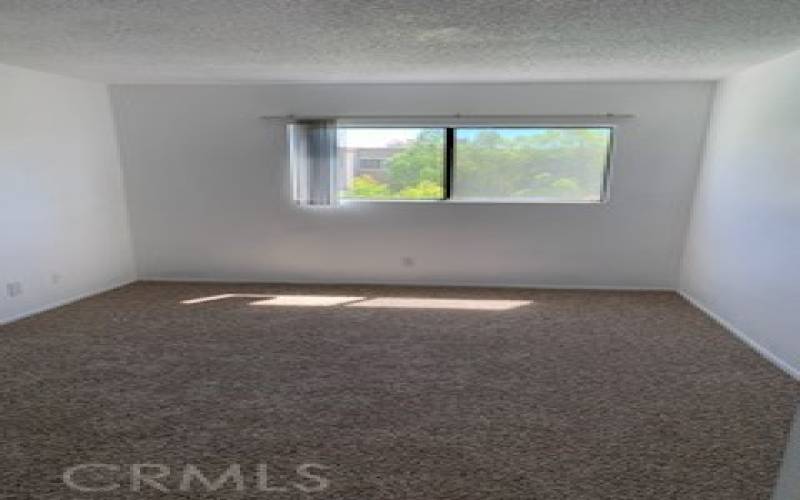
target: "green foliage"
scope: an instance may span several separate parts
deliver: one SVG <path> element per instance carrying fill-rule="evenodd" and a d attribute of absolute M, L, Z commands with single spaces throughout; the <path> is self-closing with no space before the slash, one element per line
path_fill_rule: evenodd
<path fill-rule="evenodd" d="M 395 154 L 387 160 L 387 168 L 389 175 L 389 184 L 393 192 L 403 191 L 412 187 L 425 191 L 424 185 L 436 184 L 440 188 L 437 197 L 441 197 L 441 188 L 443 180 L 444 139 L 441 132 L 434 130 L 424 130 L 418 137 L 412 145 Z"/>
<path fill-rule="evenodd" d="M 352 189 L 343 192 L 342 195 L 345 198 L 359 198 L 376 199 L 391 198 L 390 190 L 388 185 L 380 183 L 368 175 L 361 175 L 353 179 L 353 184 Z"/>
<path fill-rule="evenodd" d="M 441 199 L 443 195 L 443 187 L 441 182 L 435 182 L 428 180 L 422 180 L 415 186 L 405 188 L 397 193 L 396 197 L 400 199 Z"/>
<path fill-rule="evenodd" d="M 551 129 L 541 133 L 520 135 L 504 136 L 492 130 L 481 131 L 474 135 L 458 138 L 456 190 L 459 195 L 467 197 L 533 198 L 583 200 L 595 199 L 602 190 L 603 170 L 605 166 L 608 132 L 604 129 Z"/>
<path fill-rule="evenodd" d="M 441 199 L 443 194 L 443 186 L 439 183 L 423 180 L 416 185 L 407 187 L 399 191 L 393 192 L 388 184 L 381 183 L 366 174 L 353 178 L 353 185 L 352 189 L 342 192 L 343 198 L 378 199 L 402 199 L 406 200 L 421 199 Z"/>

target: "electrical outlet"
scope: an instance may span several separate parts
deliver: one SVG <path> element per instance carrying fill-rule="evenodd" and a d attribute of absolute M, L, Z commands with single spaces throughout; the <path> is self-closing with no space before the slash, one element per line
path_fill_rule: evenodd
<path fill-rule="evenodd" d="M 21 282 L 8 282 L 6 288 L 8 297 L 15 297 L 21 295 L 23 291 Z"/>
<path fill-rule="evenodd" d="M 62 276 L 58 273 L 52 273 L 51 276 L 51 283 L 54 285 L 56 285 L 60 283 L 62 278 Z"/>
<path fill-rule="evenodd" d="M 402 265 L 405 267 L 412 267 L 416 264 L 414 258 L 410 257 L 403 257 L 402 260 Z"/>

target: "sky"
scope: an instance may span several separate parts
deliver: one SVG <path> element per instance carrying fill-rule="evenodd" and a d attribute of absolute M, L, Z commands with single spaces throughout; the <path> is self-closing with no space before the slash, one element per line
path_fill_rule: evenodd
<path fill-rule="evenodd" d="M 422 129 L 415 128 L 411 129 L 404 128 L 378 129 L 371 129 L 365 128 L 361 129 L 353 128 L 340 130 L 340 143 L 342 147 L 351 148 L 376 148 L 385 147 L 391 143 L 406 142 L 416 138 Z"/>
<path fill-rule="evenodd" d="M 339 140 L 341 147 L 352 148 L 375 148 L 386 147 L 391 144 L 403 143 L 415 139 L 423 129 L 419 128 L 348 128 L 340 130 Z M 545 129 L 493 129 L 502 136 L 509 138 L 527 135 L 543 134 Z M 483 128 L 459 128 L 457 132 L 457 139 L 473 139 Z"/>

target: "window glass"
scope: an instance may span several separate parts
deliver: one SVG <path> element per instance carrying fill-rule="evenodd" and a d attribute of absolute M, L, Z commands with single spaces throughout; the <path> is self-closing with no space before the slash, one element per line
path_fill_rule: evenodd
<path fill-rule="evenodd" d="M 445 132 L 443 128 L 376 128 L 347 127 L 339 129 L 338 178 L 340 199 L 385 200 L 441 200 L 444 195 L 444 144 Z"/>
<path fill-rule="evenodd" d="M 596 202 L 604 199 L 611 141 L 611 128 L 456 128 L 453 199 L 461 199 L 548 202 Z"/>

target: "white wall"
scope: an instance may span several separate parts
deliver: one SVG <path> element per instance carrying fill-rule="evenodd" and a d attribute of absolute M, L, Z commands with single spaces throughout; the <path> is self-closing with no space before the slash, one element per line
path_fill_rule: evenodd
<path fill-rule="evenodd" d="M 683 240 L 713 92 L 714 83 L 614 84 L 585 84 L 485 85 L 293 85 L 243 86 L 112 86 L 111 93 L 118 121 L 138 272 L 142 278 L 340 282 L 370 282 L 676 288 Z M 300 209 L 289 204 L 283 126 L 258 119 L 267 114 L 343 115 L 454 114 L 588 114 L 608 112 L 637 114 L 636 118 L 619 121 L 610 203 L 603 205 L 486 205 L 411 203 L 351 204 L 333 211 Z M 403 257 L 414 258 L 415 266 L 403 266 Z"/>
<path fill-rule="evenodd" d="M 681 290 L 729 325 L 734 330 L 744 335 L 800 374 L 800 192 L 800 51 L 789 56 L 752 68 L 725 81 L 720 86 L 714 109 L 706 161 L 698 185 L 682 271 Z"/>
<path fill-rule="evenodd" d="M 114 127 L 106 86 L 0 65 L 0 242 L 0 323 L 87 294 L 132 280 L 133 270 L 128 224 Z M 8 297 L 7 283 L 20 282 L 23 294 Z"/>

